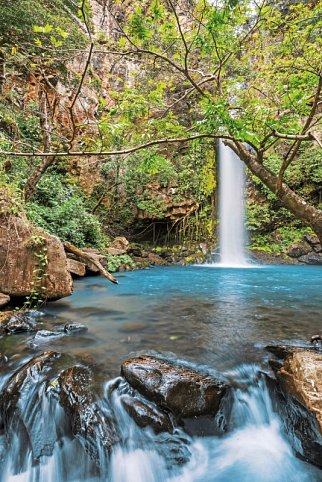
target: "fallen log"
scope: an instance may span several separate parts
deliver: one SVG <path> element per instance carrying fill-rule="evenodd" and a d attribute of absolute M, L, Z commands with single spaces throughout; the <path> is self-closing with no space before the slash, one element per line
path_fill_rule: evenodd
<path fill-rule="evenodd" d="M 72 253 L 76 255 L 83 260 L 86 264 L 90 263 L 94 265 L 98 269 L 100 273 L 110 281 L 115 284 L 119 284 L 118 283 L 117 279 L 112 276 L 102 265 L 98 259 L 90 253 L 82 250 L 76 247 L 70 243 L 68 242 L 63 242 L 65 250 Z"/>

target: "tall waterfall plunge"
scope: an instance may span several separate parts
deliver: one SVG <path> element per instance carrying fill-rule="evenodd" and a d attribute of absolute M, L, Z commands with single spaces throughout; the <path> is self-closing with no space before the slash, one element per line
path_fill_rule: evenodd
<path fill-rule="evenodd" d="M 245 251 L 246 237 L 244 224 L 245 220 L 244 194 L 245 180 L 245 172 L 244 165 L 238 157 L 231 149 L 220 142 L 219 145 L 219 229 L 220 251 L 220 264 L 229 267 L 237 267 L 247 265 Z"/>

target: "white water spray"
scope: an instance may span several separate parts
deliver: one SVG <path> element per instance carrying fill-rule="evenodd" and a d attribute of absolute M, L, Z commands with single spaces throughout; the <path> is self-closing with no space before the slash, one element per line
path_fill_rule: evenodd
<path fill-rule="evenodd" d="M 219 209 L 219 216 L 220 224 L 219 228 L 220 248 L 220 265 L 230 267 L 242 267 L 248 265 L 245 253 L 246 236 L 244 224 L 245 220 L 244 194 L 245 180 L 245 175 L 244 164 L 231 149 L 220 142 L 219 145 L 219 186 L 220 190 Z"/>

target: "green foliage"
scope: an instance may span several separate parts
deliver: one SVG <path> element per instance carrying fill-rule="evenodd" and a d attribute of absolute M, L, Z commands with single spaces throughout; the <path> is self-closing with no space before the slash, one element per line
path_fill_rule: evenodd
<path fill-rule="evenodd" d="M 145 200 L 141 200 L 136 203 L 136 205 L 140 210 L 145 211 L 151 215 L 155 219 L 162 219 L 167 208 L 166 204 L 163 200 L 156 196 L 152 197 L 150 197 L 150 199 Z"/>
<path fill-rule="evenodd" d="M 158 174 L 167 172 L 169 169 L 171 173 L 171 166 L 168 160 L 162 155 L 156 152 L 151 152 L 147 150 L 140 153 L 144 158 L 139 167 L 139 170 L 150 175 Z"/>
<path fill-rule="evenodd" d="M 322 149 L 312 146 L 308 148 L 302 148 L 299 156 L 289 169 L 286 176 L 289 183 L 295 187 L 304 187 L 307 192 L 310 185 L 312 190 L 322 186 Z"/>
<path fill-rule="evenodd" d="M 54 58 L 57 53 L 62 47 L 67 48 L 80 47 L 85 45 L 85 39 L 83 34 L 76 23 L 71 21 L 71 15 L 77 14 L 77 7 L 75 7 L 75 3 L 69 0 L 57 0 L 54 2 L 47 0 L 10 0 L 10 7 L 7 0 L 0 0 L 0 36 L 2 48 L 5 49 L 7 56 L 11 55 L 18 60 L 28 51 L 36 56 L 40 54 L 47 63 L 52 56 Z M 31 64 L 38 60 L 35 56 Z M 29 58 L 26 62 L 30 63 Z"/>
<path fill-rule="evenodd" d="M 119 270 L 122 266 L 126 266 L 133 269 L 135 268 L 135 264 L 131 257 L 129 255 L 125 254 L 116 256 L 114 255 L 108 254 L 107 257 L 107 270 L 110 272 L 115 272 Z"/>
<path fill-rule="evenodd" d="M 43 177 L 39 183 L 37 193 L 34 199 L 26 205 L 27 214 L 30 220 L 50 233 L 58 236 L 64 241 L 68 241 L 80 247 L 93 246 L 93 247 L 104 248 L 106 242 L 106 238 L 102 231 L 101 225 L 97 217 L 89 212 L 86 205 L 86 200 L 77 187 L 67 182 L 62 175 L 51 173 Z"/>
<path fill-rule="evenodd" d="M 303 239 L 303 235 L 308 231 L 308 227 L 302 227 L 296 226 L 296 224 L 292 223 L 287 225 L 279 227 L 275 231 L 266 233 L 258 234 L 252 237 L 251 249 L 265 252 L 269 254 L 276 255 L 282 255 L 286 254 L 289 248 L 294 244 L 301 242 Z"/>

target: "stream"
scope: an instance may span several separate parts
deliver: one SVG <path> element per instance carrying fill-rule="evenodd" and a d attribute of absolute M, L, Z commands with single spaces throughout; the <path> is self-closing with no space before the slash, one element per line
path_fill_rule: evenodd
<path fill-rule="evenodd" d="M 70 358 L 93 369 L 96 389 L 99 394 L 98 405 L 102 413 L 113 414 L 120 432 L 119 440 L 108 457 L 100 445 L 99 433 L 93 447 L 99 464 L 97 468 L 77 437 L 72 437 L 65 428 L 66 422 L 62 407 L 57 403 L 56 380 L 35 371 L 23 382 L 19 404 L 24 430 L 11 426 L 10 444 L 0 430 L 0 482 L 100 482 L 322 482 L 322 471 L 296 458 L 279 417 L 273 410 L 264 375 L 269 369 L 268 360 L 272 357 L 264 348 L 267 344 L 285 343 L 309 347 L 308 341 L 313 334 L 321 333 L 322 283 L 322 267 L 294 266 L 277 266 L 228 269 L 209 266 L 156 268 L 119 274 L 119 286 L 113 286 L 101 277 L 84 278 L 76 282 L 74 296 L 48 305 L 37 318 L 37 329 L 54 331 L 58 336 L 13 335 L 0 337 L 0 352 L 8 356 L 9 364 L 0 376 L 0 391 L 14 371 L 37 354 L 50 350 L 68 354 L 66 364 Z M 125 410 L 120 400 L 128 391 L 128 386 L 119 375 L 121 362 L 130 355 L 145 353 L 159 355 L 216 375 L 220 374 L 235 383 L 228 431 L 221 436 L 190 437 L 178 427 L 170 437 L 165 433 L 155 434 L 150 428 L 140 429 Z M 65 323 L 84 323 L 88 328 L 88 332 L 65 335 L 62 330 Z M 186 463 L 174 462 L 179 455 Z"/>

